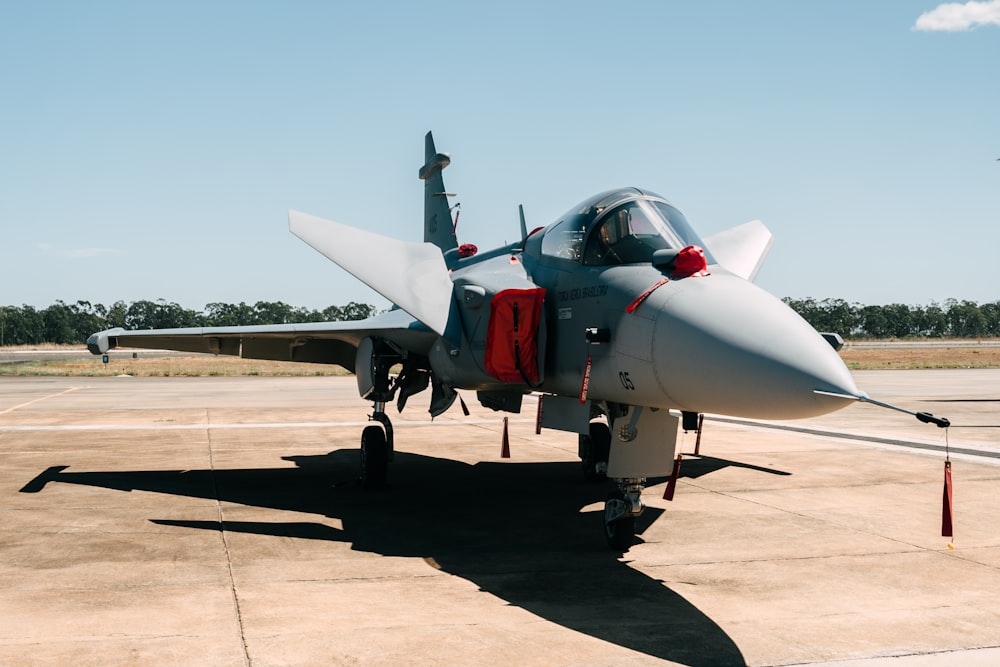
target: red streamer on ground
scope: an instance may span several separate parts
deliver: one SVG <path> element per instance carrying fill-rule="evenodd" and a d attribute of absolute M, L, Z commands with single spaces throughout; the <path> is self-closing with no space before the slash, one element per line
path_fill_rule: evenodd
<path fill-rule="evenodd" d="M 501 458 L 507 459 L 511 458 L 509 441 L 508 430 L 508 418 L 504 416 L 503 425 Z"/>
<path fill-rule="evenodd" d="M 943 497 L 942 520 L 942 537 L 953 537 L 953 508 L 951 464 L 950 459 L 944 463 L 944 480 Z"/>
<path fill-rule="evenodd" d="M 537 435 L 541 434 L 543 416 L 544 396 L 539 394 L 537 412 L 536 416 L 535 433 Z"/>
<path fill-rule="evenodd" d="M 587 401 L 587 395 L 589 388 L 592 362 L 592 358 L 589 354 L 587 361 L 583 377 L 579 401 L 580 404 L 585 404 Z"/>
<path fill-rule="evenodd" d="M 673 470 L 668 481 L 664 494 L 663 499 L 668 501 L 672 501 L 674 496 L 676 485 L 679 475 L 680 468 L 682 460 L 682 455 L 679 453 L 674 463 Z"/>
<path fill-rule="evenodd" d="M 702 432 L 703 428 L 704 414 L 700 414 L 698 420 L 698 426 L 695 447 L 694 454 L 699 457 L 700 454 L 700 448 Z"/>

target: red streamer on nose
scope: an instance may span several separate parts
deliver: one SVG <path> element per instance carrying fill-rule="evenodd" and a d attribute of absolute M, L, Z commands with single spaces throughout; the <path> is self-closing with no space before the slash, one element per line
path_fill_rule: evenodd
<path fill-rule="evenodd" d="M 626 309 L 626 313 L 631 314 L 635 311 L 642 302 L 646 300 L 651 293 L 661 286 L 670 281 L 668 279 L 664 278 L 653 285 L 635 299 Z"/>
<path fill-rule="evenodd" d="M 588 394 L 592 362 L 592 358 L 589 354 L 587 361 L 583 377 L 579 401 L 580 404 L 585 404 L 587 401 L 587 394 Z"/>

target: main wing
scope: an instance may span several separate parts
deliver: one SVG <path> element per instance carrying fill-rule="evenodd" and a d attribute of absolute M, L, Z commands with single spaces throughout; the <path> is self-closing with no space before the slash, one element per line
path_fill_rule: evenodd
<path fill-rule="evenodd" d="M 94 334 L 88 340 L 88 349 L 97 356 L 117 347 L 171 350 L 228 355 L 251 359 L 337 364 L 354 373 L 357 347 L 364 338 L 376 335 L 408 351 L 426 355 L 439 336 L 403 310 L 397 309 L 365 320 L 225 327 L 205 327 L 140 330 L 111 329 Z"/>
<path fill-rule="evenodd" d="M 296 211 L 289 211 L 289 227 L 293 233 L 326 257 L 439 334 L 444 334 L 448 323 L 453 297 L 453 285 L 440 248 L 430 243 L 418 243 L 406 242 Z"/>
<path fill-rule="evenodd" d="M 702 239 L 718 262 L 728 270 L 745 279 L 753 282 L 767 255 L 772 243 L 772 234 L 760 220 L 754 220 Z"/>

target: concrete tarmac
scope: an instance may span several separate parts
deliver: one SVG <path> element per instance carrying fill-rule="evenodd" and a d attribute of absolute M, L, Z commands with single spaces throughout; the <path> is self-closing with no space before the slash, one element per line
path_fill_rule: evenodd
<path fill-rule="evenodd" d="M 394 420 L 397 450 L 388 489 L 369 493 L 357 486 L 358 440 L 371 408 L 357 397 L 353 378 L 0 378 L 0 665 L 318 665 L 473 665 L 833 665 L 846 666 L 1000 665 L 1000 413 L 1000 370 L 855 373 L 872 397 L 949 417 L 955 425 L 946 432 L 899 413 L 861 405 L 818 419 L 776 425 L 707 419 L 699 456 L 686 455 L 673 502 L 662 500 L 666 480 L 651 480 L 639 543 L 624 555 L 606 549 L 600 525 L 606 486 L 583 482 L 574 435 L 548 431 L 534 435 L 534 398 L 510 422 L 511 460 L 500 459 L 502 415 L 480 407 L 468 392 L 469 418 L 457 406 L 431 423 L 422 393 Z M 953 453 L 955 549 L 940 535 L 944 446 Z M 686 434 L 682 450 L 693 452 L 696 436 Z"/>

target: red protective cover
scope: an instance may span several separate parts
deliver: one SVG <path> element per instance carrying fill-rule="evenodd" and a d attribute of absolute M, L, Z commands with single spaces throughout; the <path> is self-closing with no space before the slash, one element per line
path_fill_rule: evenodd
<path fill-rule="evenodd" d="M 700 246 L 690 245 L 680 250 L 674 260 L 674 269 L 670 276 L 676 278 L 686 277 L 694 275 L 700 276 L 707 275 L 707 261 L 704 254 L 704 250 Z"/>
<path fill-rule="evenodd" d="M 487 331 L 485 354 L 485 369 L 492 376 L 503 382 L 522 383 L 527 379 L 529 383 L 537 383 L 540 378 L 538 366 L 538 334 L 542 319 L 542 309 L 545 293 L 543 288 L 529 289 L 509 289 L 496 293 L 491 302 L 491 312 Z M 521 366 L 518 370 L 518 357 Z"/>

